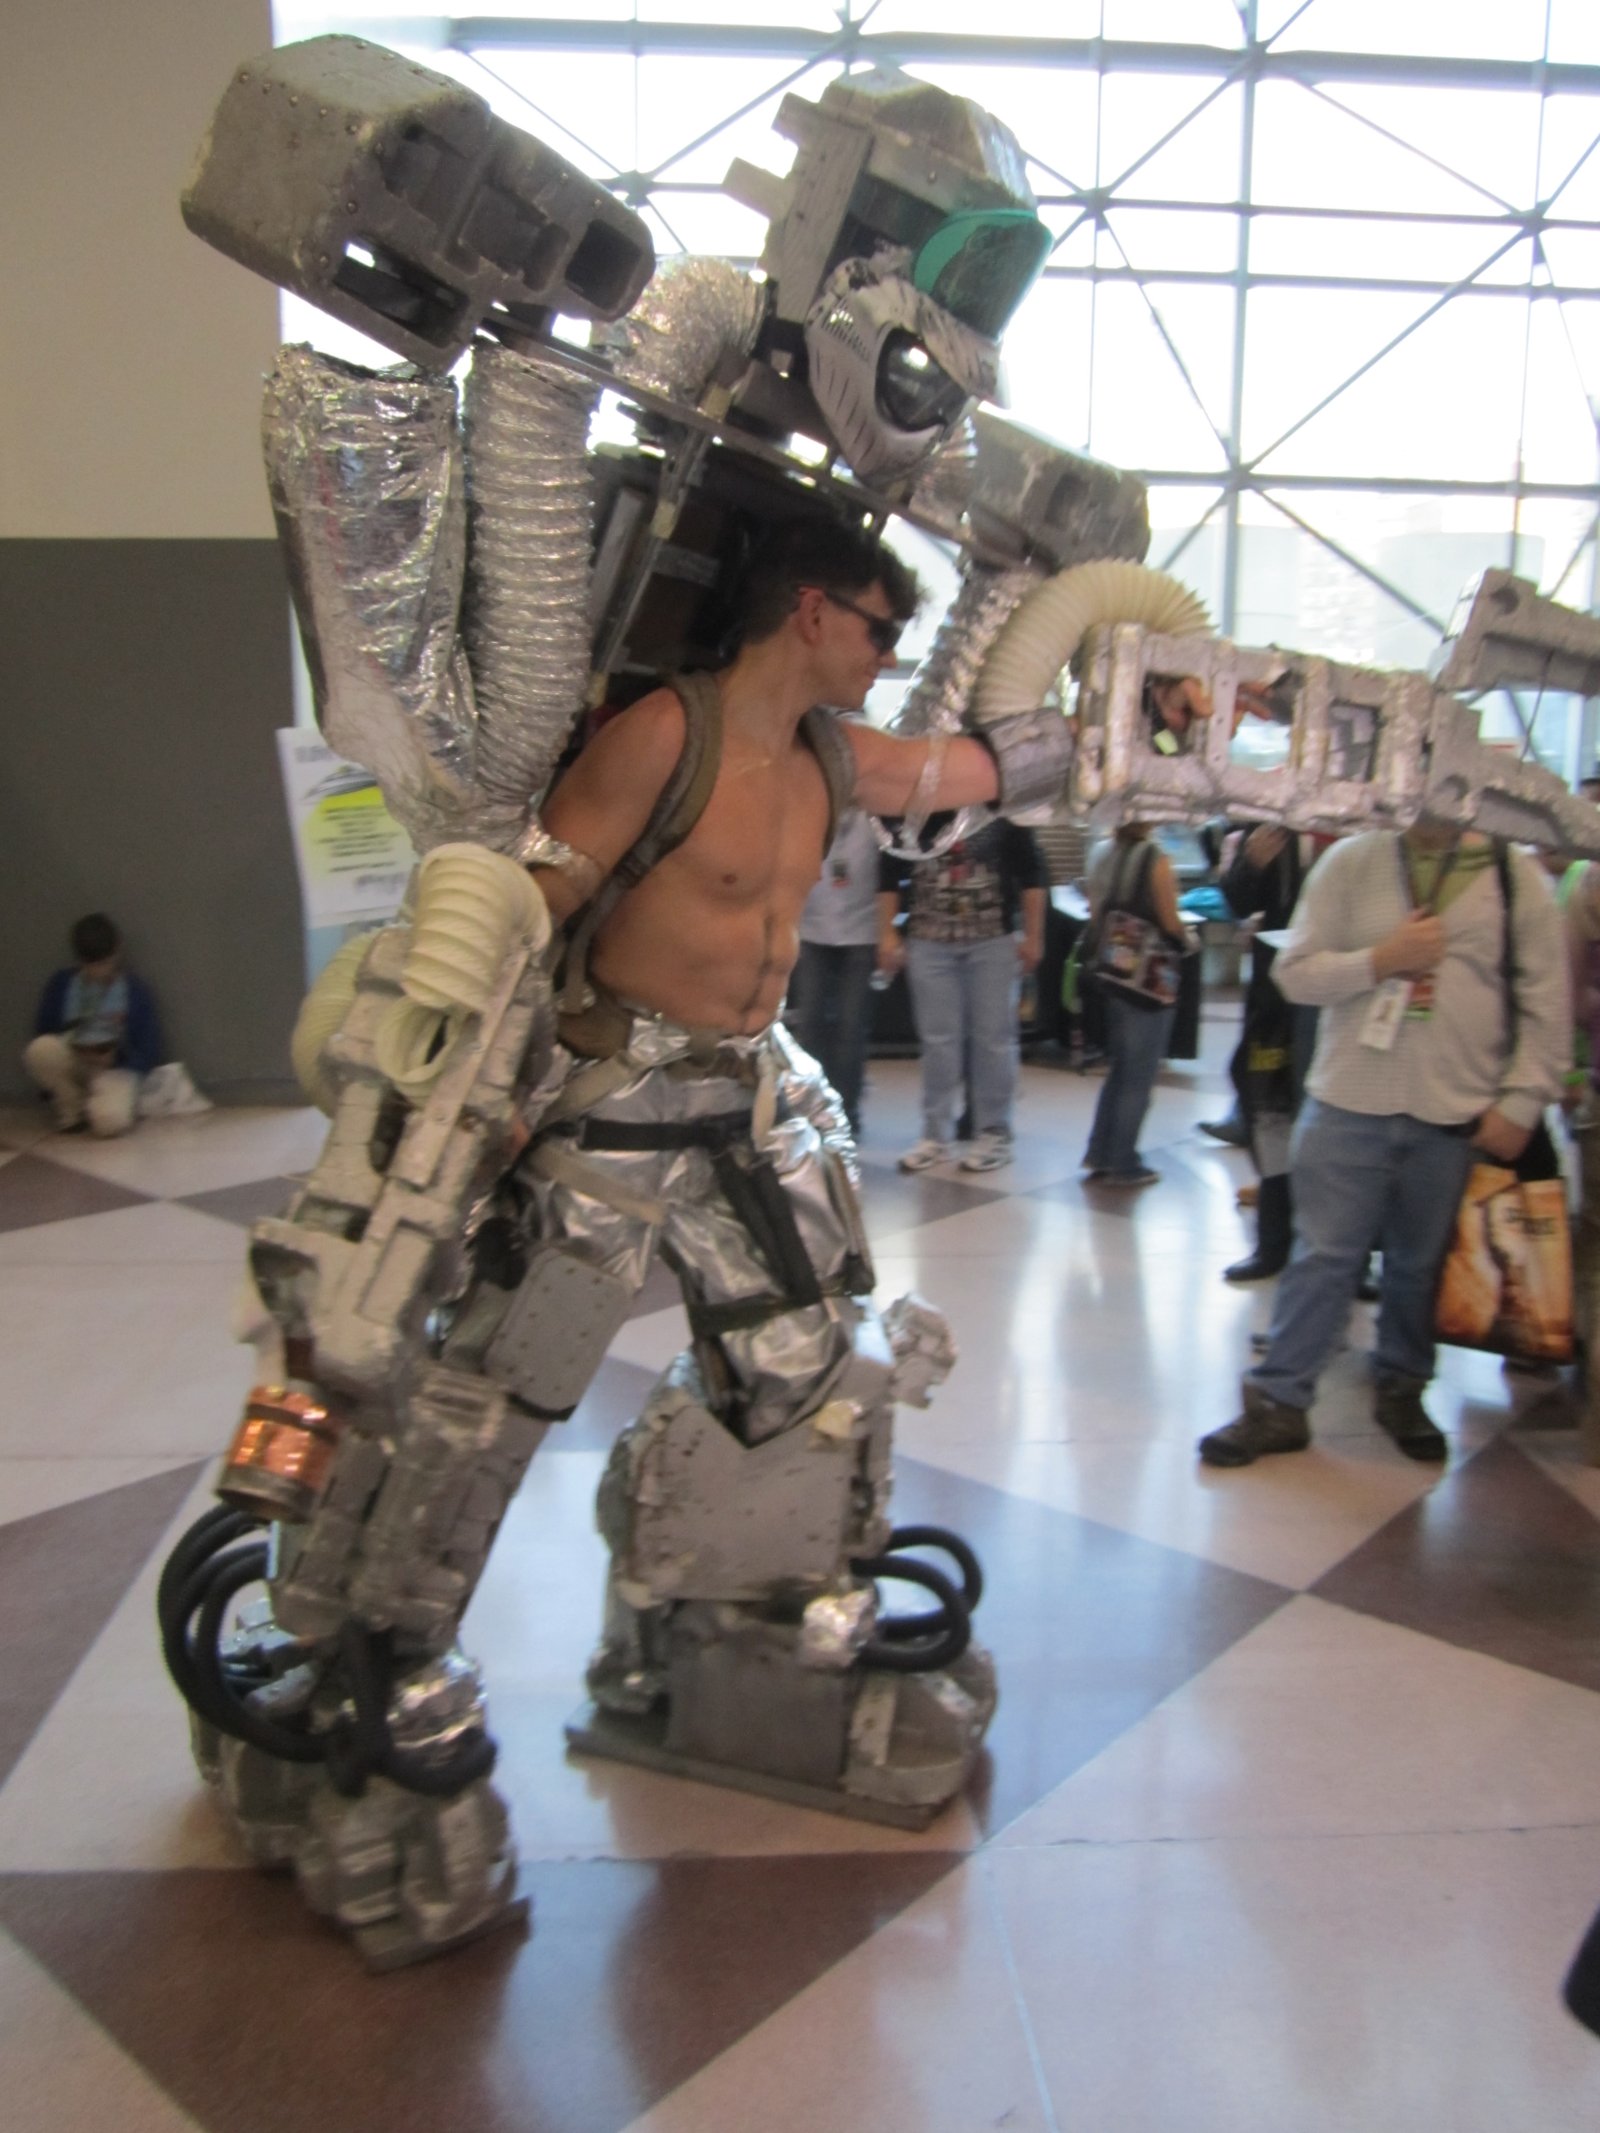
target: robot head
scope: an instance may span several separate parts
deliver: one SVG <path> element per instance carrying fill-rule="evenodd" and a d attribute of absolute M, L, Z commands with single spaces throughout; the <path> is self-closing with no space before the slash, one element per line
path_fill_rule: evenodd
<path fill-rule="evenodd" d="M 763 264 L 771 282 L 776 333 L 802 356 L 806 382 L 829 437 L 858 477 L 882 486 L 909 479 L 957 424 L 973 399 L 992 394 L 998 373 L 998 337 L 1042 266 L 1051 238 L 1037 217 L 1020 147 L 1007 128 L 977 105 L 897 72 L 878 71 L 835 80 L 815 105 L 790 96 L 779 111 L 778 129 L 799 144 L 794 167 L 784 182 L 736 165 L 729 187 L 771 218 Z"/>
<path fill-rule="evenodd" d="M 1048 235 L 1032 215 L 1011 209 L 952 215 L 916 253 L 882 249 L 869 259 L 847 259 L 830 273 L 805 323 L 805 346 L 810 390 L 841 454 L 860 479 L 881 483 L 915 472 L 960 420 L 972 400 L 992 397 L 998 380 L 1000 330 L 1039 269 Z"/>

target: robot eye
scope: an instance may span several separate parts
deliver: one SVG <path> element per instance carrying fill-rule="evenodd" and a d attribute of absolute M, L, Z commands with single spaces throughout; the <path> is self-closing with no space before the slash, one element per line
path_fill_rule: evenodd
<path fill-rule="evenodd" d="M 876 395 L 878 412 L 898 429 L 914 432 L 946 425 L 959 417 L 969 397 L 967 390 L 936 363 L 924 347 L 905 331 L 895 329 L 886 338 L 879 358 Z"/>

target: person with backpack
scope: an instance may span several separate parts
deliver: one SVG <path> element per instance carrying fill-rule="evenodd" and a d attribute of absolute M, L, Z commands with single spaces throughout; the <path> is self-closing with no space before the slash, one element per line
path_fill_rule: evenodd
<path fill-rule="evenodd" d="M 1138 1141 L 1170 1037 L 1178 994 L 1178 960 L 1187 948 L 1174 868 L 1144 822 L 1125 822 L 1092 861 L 1088 881 L 1091 908 L 1090 939 L 1082 965 L 1103 998 L 1109 1072 L 1101 1089 L 1083 1162 L 1087 1181 L 1110 1186 L 1140 1186 L 1158 1181 L 1159 1173 L 1139 1154 Z"/>
<path fill-rule="evenodd" d="M 1375 1419 L 1406 1457 L 1442 1461 L 1448 1445 L 1421 1398 L 1433 1372 L 1435 1295 L 1474 1154 L 1515 1165 L 1562 1085 L 1571 1047 L 1571 1009 L 1563 932 L 1544 872 L 1526 854 L 1453 826 L 1424 822 L 1405 832 L 1367 832 L 1332 847 L 1309 877 L 1272 975 L 1288 1000 L 1321 1008 L 1318 1038 L 1290 1156 L 1296 1233 L 1291 1259 L 1278 1284 L 1266 1351 L 1243 1381 L 1243 1412 L 1198 1443 L 1203 1462 L 1230 1467 L 1307 1447 L 1316 1381 L 1342 1335 L 1369 1251 L 1376 1245 L 1384 1256 L 1375 1353 Z"/>

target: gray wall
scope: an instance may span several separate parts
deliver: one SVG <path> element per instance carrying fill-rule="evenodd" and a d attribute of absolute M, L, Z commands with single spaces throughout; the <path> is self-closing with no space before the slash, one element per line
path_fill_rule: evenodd
<path fill-rule="evenodd" d="M 66 958 L 65 930 L 86 909 L 109 909 L 160 999 L 171 1053 L 223 1101 L 290 1094 L 286 1039 L 301 989 L 303 930 L 271 733 L 293 721 L 288 611 L 258 456 L 258 391 L 277 339 L 276 294 L 187 235 L 176 204 L 190 157 L 233 66 L 272 42 L 267 0 L 54 0 L 13 27 L 0 68 L 0 180 L 15 211 L 0 219 L 0 273 L 11 296 L 0 310 L 0 946 L 0 1092 L 21 1090 L 17 1057 L 43 977 Z"/>

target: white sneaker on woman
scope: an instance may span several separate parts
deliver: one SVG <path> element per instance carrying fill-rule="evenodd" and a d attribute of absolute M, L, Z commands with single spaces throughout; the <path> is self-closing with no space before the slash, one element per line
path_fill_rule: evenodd
<path fill-rule="evenodd" d="M 949 1150 L 947 1144 L 939 1140 L 923 1137 L 901 1155 L 897 1167 L 903 1172 L 922 1172 L 949 1160 Z"/>

